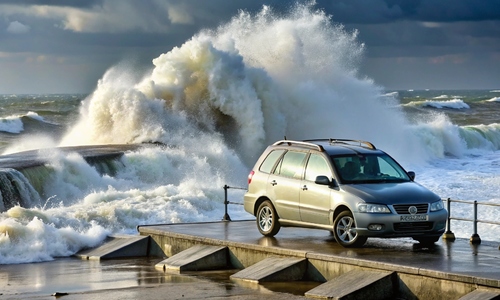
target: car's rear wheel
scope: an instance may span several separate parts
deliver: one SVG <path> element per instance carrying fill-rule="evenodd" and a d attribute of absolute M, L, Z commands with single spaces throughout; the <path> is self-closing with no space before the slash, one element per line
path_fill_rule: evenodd
<path fill-rule="evenodd" d="M 335 238 L 340 245 L 344 247 L 360 247 L 364 245 L 367 239 L 365 236 L 361 236 L 357 233 L 355 221 L 353 216 L 350 211 L 343 211 L 338 215 L 334 221 L 334 234 Z"/>
<path fill-rule="evenodd" d="M 280 230 L 281 226 L 279 222 L 277 214 L 272 204 L 269 200 L 265 200 L 267 201 L 262 202 L 258 208 L 257 212 L 256 217 L 257 226 L 261 234 L 265 236 L 271 237 L 277 234 Z"/>

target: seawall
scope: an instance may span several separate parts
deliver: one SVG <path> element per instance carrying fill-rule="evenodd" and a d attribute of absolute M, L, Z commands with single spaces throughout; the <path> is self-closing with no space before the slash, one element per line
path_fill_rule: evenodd
<path fill-rule="evenodd" d="M 275 238 L 261 237 L 255 226 L 255 221 L 240 221 L 236 222 L 223 222 L 138 226 L 139 235 L 146 235 L 151 237 L 149 254 L 173 257 L 196 246 L 203 245 L 226 247 L 229 268 L 243 269 L 250 268 L 271 257 L 300 259 L 304 259 L 306 267 L 300 280 L 315 281 L 320 285 L 334 282 L 358 274 L 389 274 L 392 291 L 388 298 L 405 299 L 468 299 L 493 299 L 500 296 L 500 267 L 498 263 L 499 252 L 496 246 L 482 244 L 478 246 L 469 244 L 468 241 L 458 239 L 454 242 L 439 241 L 434 247 L 424 248 L 414 241 L 406 239 L 370 239 L 365 247 L 354 249 L 346 249 L 338 245 L 328 231 L 293 228 L 283 228 Z M 330 295 L 326 299 L 337 299 Z"/>

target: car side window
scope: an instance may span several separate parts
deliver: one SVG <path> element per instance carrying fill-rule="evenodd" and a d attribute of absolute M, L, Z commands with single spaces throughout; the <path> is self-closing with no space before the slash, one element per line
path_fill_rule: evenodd
<path fill-rule="evenodd" d="M 289 151 L 284 154 L 281 162 L 279 164 L 274 173 L 283 176 L 295 178 L 301 178 L 303 171 L 303 162 L 306 156 L 306 153 L 300 152 Z"/>
<path fill-rule="evenodd" d="M 305 180 L 311 181 L 315 181 L 317 176 L 323 175 L 329 177 L 327 178 L 331 178 L 331 171 L 325 159 L 321 156 L 316 154 L 312 154 L 309 159 L 306 167 L 305 174 Z"/>
<path fill-rule="evenodd" d="M 262 172 L 267 173 L 271 173 L 274 166 L 276 162 L 281 156 L 285 150 L 276 150 L 271 152 L 270 152 L 261 165 L 259 169 Z"/>

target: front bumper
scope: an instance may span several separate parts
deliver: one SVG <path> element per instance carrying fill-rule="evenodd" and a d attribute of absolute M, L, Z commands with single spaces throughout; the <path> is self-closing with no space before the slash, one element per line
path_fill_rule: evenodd
<path fill-rule="evenodd" d="M 353 213 L 356 223 L 356 230 L 360 236 L 375 237 L 412 237 L 426 235 L 440 235 L 444 233 L 446 226 L 446 221 L 448 216 L 447 211 L 445 209 L 438 211 L 429 213 L 427 221 L 422 221 L 404 222 L 400 220 L 402 215 L 397 214 Z M 381 230 L 376 230 L 370 229 L 370 225 L 382 225 Z"/>

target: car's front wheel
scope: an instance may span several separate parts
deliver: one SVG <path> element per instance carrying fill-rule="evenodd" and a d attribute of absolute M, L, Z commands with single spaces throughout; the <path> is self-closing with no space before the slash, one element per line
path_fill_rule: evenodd
<path fill-rule="evenodd" d="M 265 200 L 267 201 L 262 202 L 257 210 L 256 218 L 257 226 L 261 234 L 265 236 L 271 237 L 277 234 L 281 227 L 278 218 L 277 214 L 272 204 L 269 200 Z"/>
<path fill-rule="evenodd" d="M 356 226 L 354 218 L 350 211 L 343 211 L 335 218 L 334 223 L 334 234 L 335 238 L 340 245 L 344 247 L 360 247 L 364 245 L 367 239 L 367 237 L 359 235 L 356 230 Z"/>
<path fill-rule="evenodd" d="M 420 244 L 429 246 L 428 245 L 432 246 L 432 245 L 439 240 L 440 236 L 428 236 L 426 237 L 414 237 L 414 239 L 418 241 Z"/>

